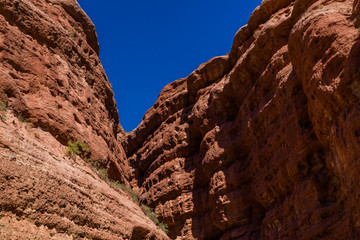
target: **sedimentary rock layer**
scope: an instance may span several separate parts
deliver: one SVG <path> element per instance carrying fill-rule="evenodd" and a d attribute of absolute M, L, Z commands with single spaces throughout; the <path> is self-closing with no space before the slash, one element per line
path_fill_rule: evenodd
<path fill-rule="evenodd" d="M 121 140 L 133 171 L 130 177 L 141 193 L 141 200 L 154 208 L 160 219 L 169 225 L 169 236 L 173 239 L 353 239 L 359 238 L 359 157 L 360 95 L 359 72 L 360 57 L 359 28 L 359 2 L 347 0 L 265 0 L 252 14 L 247 25 L 241 28 L 236 35 L 229 55 L 214 58 L 202 65 L 186 78 L 177 80 L 164 88 L 154 106 L 147 112 L 138 128 Z"/>
<path fill-rule="evenodd" d="M 99 48 L 94 26 L 75 0 L 0 0 L 0 205 L 0 239 L 102 239 L 107 240 L 134 239 L 168 239 L 165 233 L 151 221 L 125 192 L 100 179 L 91 163 L 100 168 L 104 180 L 107 168 L 111 177 L 126 183 L 125 173 L 128 169 L 124 153 L 116 138 L 124 133 L 118 121 L 118 114 L 111 87 L 99 60 Z M 86 156 L 70 158 L 65 152 L 68 140 L 86 142 L 92 151 Z"/>
<path fill-rule="evenodd" d="M 0 239 L 14 240 L 31 239 L 47 240 L 52 239 L 87 239 L 118 240 L 131 239 L 135 240 L 150 239 L 168 239 L 166 235 L 148 218 L 144 214 L 140 208 L 128 195 L 118 188 L 110 187 L 108 183 L 100 179 L 90 165 L 78 157 L 75 161 L 64 154 L 65 149 L 49 132 L 45 132 L 39 128 L 33 128 L 27 123 L 21 122 L 8 111 L 0 121 Z"/>
<path fill-rule="evenodd" d="M 60 142 L 65 145 L 70 140 L 80 140 L 88 143 L 92 150 L 91 158 L 111 167 L 111 174 L 121 179 L 127 168 L 122 149 L 115 139 L 124 132 L 118 122 L 118 114 L 112 90 L 98 57 L 99 47 L 94 25 L 75 0 L 46 1 L 42 0 L 2 0 L 0 4 L 0 51 L 0 75 L 1 79 L 0 90 L 0 98 L 16 115 L 28 120 L 35 126 L 51 133 Z M 123 163 L 122 167 L 118 162 Z"/>
<path fill-rule="evenodd" d="M 68 140 L 80 140 L 89 144 L 92 151 L 88 158 L 109 170 L 110 176 L 125 183 L 129 181 L 141 195 L 141 201 L 154 208 L 161 221 L 169 225 L 169 237 L 175 239 L 359 239 L 359 168 L 360 87 L 359 78 L 360 53 L 359 32 L 360 4 L 358 0 L 266 0 L 254 11 L 247 24 L 237 32 L 229 55 L 216 57 L 203 64 L 187 78 L 177 80 L 164 88 L 154 106 L 147 112 L 138 128 L 126 135 L 121 128 L 112 91 L 98 57 L 99 51 L 95 29 L 90 20 L 74 0 L 1 0 L 0 8 L 0 100 L 6 104 L 6 109 L 0 105 L 0 238 L 17 239 L 35 236 L 41 239 L 69 239 L 79 237 L 98 239 L 167 239 L 166 235 L 149 220 L 135 203 L 121 190 L 112 188 L 98 177 L 88 163 L 79 158 L 75 161 L 64 154 Z"/>

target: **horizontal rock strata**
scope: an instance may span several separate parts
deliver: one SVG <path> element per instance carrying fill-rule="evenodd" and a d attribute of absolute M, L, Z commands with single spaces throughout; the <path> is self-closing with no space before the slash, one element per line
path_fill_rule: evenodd
<path fill-rule="evenodd" d="M 35 126 L 49 132 L 60 142 L 65 145 L 70 140 L 80 140 L 88 143 L 92 150 L 92 159 L 110 167 L 110 173 L 125 181 L 122 174 L 128 171 L 122 148 L 117 142 L 118 135 L 123 135 L 123 130 L 119 124 L 118 113 L 112 90 L 98 57 L 99 49 L 94 25 L 75 0 L 48 1 L 42 0 L 2 0 L 0 4 L 0 35 L 0 76 L 1 80 L 0 89 L 0 98 L 16 115 L 28 120 Z"/>
<path fill-rule="evenodd" d="M 106 170 L 113 179 L 127 184 L 127 173 L 129 169 L 122 146 L 117 140 L 124 132 L 119 124 L 118 114 L 112 90 L 98 57 L 99 49 L 94 25 L 75 0 L 0 0 L 0 206 L 0 239 L 89 239 L 118 240 L 122 239 L 143 240 L 168 239 L 165 233 L 149 219 L 126 192 L 99 178 L 106 179 Z M 69 157 L 66 149 L 68 142 L 77 140 L 88 144 L 92 151 L 81 157 Z M 92 168 L 91 163 L 99 169 Z"/>

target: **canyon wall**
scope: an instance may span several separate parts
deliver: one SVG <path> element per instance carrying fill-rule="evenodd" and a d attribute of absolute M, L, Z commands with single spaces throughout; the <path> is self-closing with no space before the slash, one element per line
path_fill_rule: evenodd
<path fill-rule="evenodd" d="M 126 239 L 168 239 L 165 233 L 146 217 L 138 205 L 122 190 L 101 179 L 106 179 L 106 168 L 111 177 L 125 183 L 129 168 L 124 151 L 117 140 L 124 132 L 119 124 L 118 114 L 112 90 L 98 57 L 99 49 L 94 25 L 75 0 L 0 0 L 0 205 L 0 239 L 99 239 L 115 240 Z M 67 142 L 76 140 L 87 142 L 92 152 L 81 157 L 69 157 L 66 153 Z M 96 170 L 93 165 L 100 169 Z"/>
<path fill-rule="evenodd" d="M 99 47 L 94 25 L 75 0 L 27 0 L 2 0 L 0 7 L 1 40 L 0 45 L 0 74 L 1 79 L 0 90 L 0 98 L 16 115 L 29 121 L 36 127 L 50 133 L 61 143 L 66 145 L 69 140 L 79 140 L 87 142 L 92 150 L 91 158 L 103 164 L 111 166 L 111 174 L 123 178 L 124 172 L 128 170 L 122 149 L 116 140 L 124 132 L 119 124 L 118 113 L 111 86 L 99 60 Z"/>
<path fill-rule="evenodd" d="M 359 206 L 360 170 L 359 153 L 360 133 L 360 93 L 359 72 L 360 58 L 359 25 L 360 4 L 358 0 L 264 0 L 251 16 L 248 23 L 237 32 L 229 55 L 216 57 L 201 66 L 186 78 L 177 80 L 164 88 L 155 104 L 145 115 L 141 123 L 134 131 L 120 138 L 132 170 L 129 177 L 133 186 L 141 193 L 141 201 L 153 207 L 161 220 L 169 225 L 169 236 L 173 239 L 332 239 L 356 239 L 360 237 Z"/>
<path fill-rule="evenodd" d="M 358 150 L 360 142 L 360 85 L 359 81 L 360 49 L 359 34 L 360 2 L 347 0 L 264 0 L 251 16 L 248 23 L 237 32 L 229 55 L 216 57 L 203 64 L 188 77 L 175 81 L 164 88 L 155 104 L 145 115 L 140 125 L 132 132 L 126 133 L 121 129 L 112 90 L 98 57 L 99 49 L 94 25 L 75 0 L 1 0 L 0 6 L 0 238 L 9 239 L 37 238 L 42 239 L 168 239 L 166 235 L 147 218 L 136 203 L 122 190 L 101 179 L 90 163 L 95 163 L 108 171 L 110 178 L 126 184 L 130 183 L 140 195 L 140 201 L 154 209 L 160 220 L 168 225 L 170 239 L 358 239 L 360 230 L 359 214 L 360 166 Z M 66 153 L 67 142 L 79 140 L 89 144 L 92 154 L 71 159 Z"/>

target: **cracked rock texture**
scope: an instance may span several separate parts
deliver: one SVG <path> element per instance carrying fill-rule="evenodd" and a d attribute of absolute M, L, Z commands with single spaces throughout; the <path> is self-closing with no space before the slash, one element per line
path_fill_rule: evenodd
<path fill-rule="evenodd" d="M 264 0 L 251 16 L 248 23 L 237 32 L 229 55 L 214 58 L 202 65 L 186 78 L 177 80 L 164 88 L 155 104 L 146 114 L 137 129 L 120 139 L 133 170 L 130 176 L 131 182 L 140 192 L 142 201 L 154 208 L 160 219 L 169 225 L 169 236 L 173 239 L 307 239 L 360 239 L 360 194 L 360 150 L 360 47 L 359 34 L 360 4 L 358 0 Z"/>

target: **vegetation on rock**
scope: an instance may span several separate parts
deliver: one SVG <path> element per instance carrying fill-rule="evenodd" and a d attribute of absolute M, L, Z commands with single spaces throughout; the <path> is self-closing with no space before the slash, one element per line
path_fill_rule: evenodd
<path fill-rule="evenodd" d="M 5 103 L 0 100 L 0 111 L 3 112 L 7 111 L 7 107 Z"/>
<path fill-rule="evenodd" d="M 7 107 L 5 103 L 0 100 L 0 119 L 4 118 L 5 116 L 5 112 L 7 111 Z"/>
<path fill-rule="evenodd" d="M 167 225 L 163 223 L 158 220 L 157 215 L 153 210 L 153 209 L 143 204 L 140 205 L 140 206 L 142 210 L 149 219 L 151 220 L 158 226 L 166 233 L 168 233 L 168 227 Z"/>
<path fill-rule="evenodd" d="M 91 151 L 87 143 L 82 142 L 78 140 L 74 142 L 70 141 L 68 141 L 68 146 L 66 150 L 66 152 L 69 156 L 73 158 L 74 161 L 76 161 L 76 156 L 80 156 L 81 158 L 85 158 L 85 156 L 89 154 Z"/>

